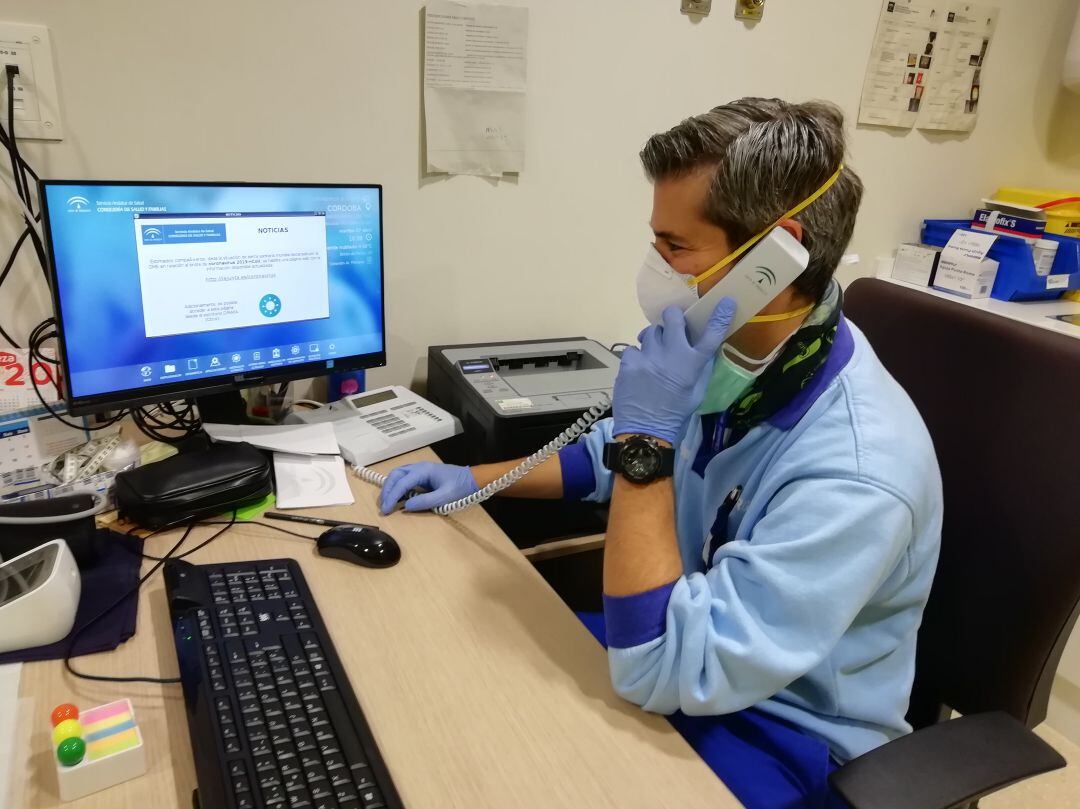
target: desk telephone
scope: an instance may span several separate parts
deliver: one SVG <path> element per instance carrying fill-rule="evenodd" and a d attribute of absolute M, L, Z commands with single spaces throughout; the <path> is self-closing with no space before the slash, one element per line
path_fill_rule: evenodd
<path fill-rule="evenodd" d="M 306 422 L 332 421 L 342 452 L 362 480 L 382 488 L 388 477 L 364 466 L 461 433 L 461 426 L 453 416 L 414 393 L 397 385 L 355 395 L 317 410 L 292 414 L 294 420 Z M 711 315 L 722 297 L 732 297 L 736 303 L 736 311 L 729 331 L 734 332 L 757 314 L 805 270 L 809 262 L 809 253 L 800 242 L 783 229 L 776 227 L 738 262 L 719 282 L 686 311 L 688 332 L 692 340 L 699 340 Z M 515 483 L 560 450 L 580 437 L 612 404 L 605 394 L 601 400 L 587 410 L 568 428 L 497 480 L 469 496 L 433 509 L 435 513 L 445 516 L 481 503 Z"/>
<path fill-rule="evenodd" d="M 285 423 L 331 423 L 344 460 L 357 467 L 361 467 L 420 448 L 461 433 L 461 425 L 454 416 L 404 387 L 393 385 L 349 396 L 314 410 L 295 410 L 285 419 Z"/>

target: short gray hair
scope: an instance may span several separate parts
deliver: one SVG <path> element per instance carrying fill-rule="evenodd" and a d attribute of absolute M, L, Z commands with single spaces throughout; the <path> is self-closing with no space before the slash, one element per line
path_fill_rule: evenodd
<path fill-rule="evenodd" d="M 846 156 L 842 112 L 835 104 L 817 101 L 793 105 L 777 99 L 743 98 L 686 120 L 671 129 L 650 137 L 640 155 L 646 173 L 651 182 L 680 177 L 702 169 L 714 172 L 703 211 L 707 219 L 725 231 L 733 247 L 743 243 L 814 192 L 835 172 Z M 823 196 L 794 218 L 802 224 L 810 261 L 807 269 L 795 282 L 795 288 L 817 300 L 823 295 L 852 236 L 864 186 L 858 176 L 846 165 L 839 179 Z"/>

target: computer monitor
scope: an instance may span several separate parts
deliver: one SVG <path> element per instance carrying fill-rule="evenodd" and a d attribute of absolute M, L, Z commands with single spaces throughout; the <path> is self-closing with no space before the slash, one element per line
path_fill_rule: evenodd
<path fill-rule="evenodd" d="M 191 397 L 385 364 L 382 208 L 381 185 L 356 185 L 95 181 L 42 181 L 43 217 L 68 407 L 77 414 Z"/>

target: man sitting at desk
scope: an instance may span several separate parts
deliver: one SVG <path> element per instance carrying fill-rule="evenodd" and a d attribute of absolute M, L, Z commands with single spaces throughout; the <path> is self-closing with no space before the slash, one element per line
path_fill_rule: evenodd
<path fill-rule="evenodd" d="M 651 224 L 655 239 L 638 280 L 639 299 L 651 325 L 623 356 L 613 394 L 613 415 L 506 492 L 514 496 L 611 500 L 604 561 L 604 616 L 612 682 L 619 695 L 649 710 L 666 714 L 742 801 L 751 806 L 825 806 L 829 800 L 825 778 L 833 767 L 911 730 L 905 720 L 914 669 L 916 635 L 936 568 L 942 515 L 940 479 L 931 440 L 912 402 L 879 362 L 862 333 L 841 315 L 841 289 L 832 277 L 852 234 L 863 188 L 857 175 L 842 165 L 845 149 L 842 115 L 833 105 L 747 98 L 714 109 L 651 138 L 640 155 L 654 190 Z M 695 345 L 687 337 L 683 312 L 697 297 L 685 284 L 661 282 L 666 265 L 685 278 L 696 278 L 702 295 L 730 270 L 708 271 L 775 222 L 802 241 L 811 254 L 807 270 L 748 324 L 728 335 L 732 311 L 726 301 L 717 306 L 705 336 Z M 384 513 L 414 486 L 432 490 L 406 502 L 412 512 L 467 496 L 517 464 L 512 462 L 467 468 L 421 462 L 394 470 L 380 497 Z"/>

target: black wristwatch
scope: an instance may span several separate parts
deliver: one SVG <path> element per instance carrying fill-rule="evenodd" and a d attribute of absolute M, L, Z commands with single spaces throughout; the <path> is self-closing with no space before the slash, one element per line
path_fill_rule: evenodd
<path fill-rule="evenodd" d="M 663 447 L 652 436 L 634 435 L 624 441 L 605 443 L 603 458 L 604 466 L 611 471 L 621 473 L 628 481 L 638 484 L 646 484 L 659 478 L 672 476 L 674 471 L 675 449 L 668 447 Z"/>

